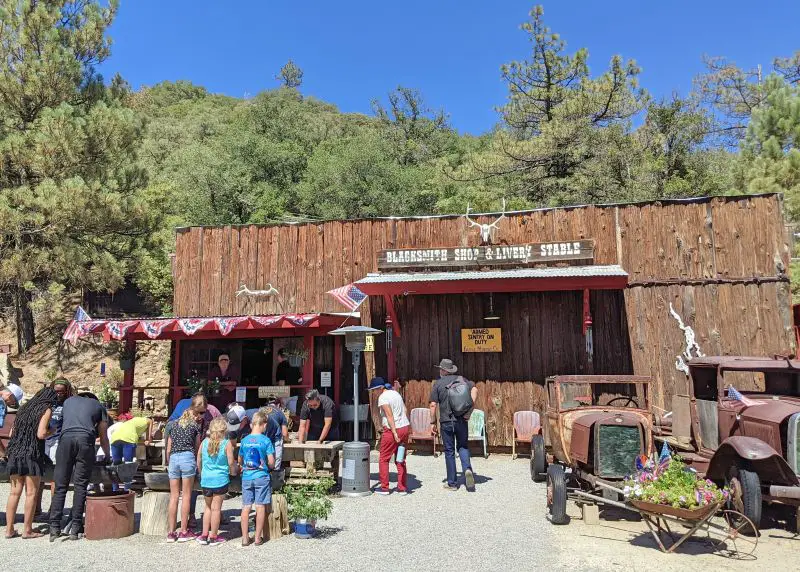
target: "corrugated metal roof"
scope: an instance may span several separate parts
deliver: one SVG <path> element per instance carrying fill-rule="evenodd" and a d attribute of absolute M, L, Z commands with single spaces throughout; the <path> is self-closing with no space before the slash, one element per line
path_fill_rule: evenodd
<path fill-rule="evenodd" d="M 625 277 L 629 275 L 618 265 L 594 265 L 590 266 L 570 266 L 478 271 L 421 272 L 405 273 L 371 273 L 355 283 L 359 284 L 402 283 L 469 280 L 502 279 L 555 278 L 614 277 Z"/>

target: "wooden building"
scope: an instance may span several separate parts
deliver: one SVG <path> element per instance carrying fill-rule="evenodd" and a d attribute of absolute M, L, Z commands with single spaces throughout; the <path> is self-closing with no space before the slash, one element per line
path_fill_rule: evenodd
<path fill-rule="evenodd" d="M 177 316 L 207 317 L 312 313 L 328 316 L 346 309 L 325 292 L 354 282 L 370 297 L 359 309 L 361 323 L 392 332 L 376 337 L 374 351 L 366 354 L 367 373 L 402 381 L 408 408 L 427 406 L 430 386 L 438 371 L 432 366 L 445 356 L 454 360 L 463 374 L 479 384 L 478 408 L 485 410 L 490 447 L 511 446 L 513 411 L 542 408 L 544 377 L 557 374 L 595 373 L 652 375 L 654 405 L 669 408 L 672 394 L 686 392 L 686 376 L 675 365 L 686 348 L 686 337 L 677 320 L 692 328 L 702 353 L 766 355 L 795 352 L 788 269 L 790 248 L 779 194 L 533 210 L 506 214 L 485 236 L 463 216 L 390 218 L 299 224 L 180 228 L 176 234 L 174 309 Z M 349 361 L 339 344 L 316 329 L 303 386 L 327 389 L 322 372 L 334 371 L 333 388 L 340 402 L 351 394 L 346 368 Z M 471 329 L 496 328 L 502 351 L 481 352 L 468 338 Z M 243 351 L 265 332 L 233 331 L 236 336 L 224 337 L 228 350 Z M 242 284 L 252 289 L 276 288 L 280 294 L 269 298 L 236 296 Z M 181 354 L 174 377 L 180 380 L 189 354 Z M 471 217 L 478 223 L 489 226 L 499 214 Z M 182 352 L 194 352 L 195 341 L 182 339 Z"/>

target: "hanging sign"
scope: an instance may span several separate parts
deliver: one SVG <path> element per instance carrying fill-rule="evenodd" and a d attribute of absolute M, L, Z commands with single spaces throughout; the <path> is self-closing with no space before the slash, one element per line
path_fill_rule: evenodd
<path fill-rule="evenodd" d="M 365 347 L 363 351 L 366 352 L 374 352 L 374 336 L 370 335 L 366 335 L 366 340 Z"/>
<path fill-rule="evenodd" d="M 594 257 L 594 240 L 577 240 L 573 241 L 542 243 L 533 243 L 514 245 L 491 245 L 471 247 L 458 247 L 415 249 L 403 249 L 381 250 L 378 255 L 378 270 L 386 270 L 404 268 L 423 268 L 427 269 L 461 267 L 531 266 L 563 261 L 587 261 L 591 263 Z"/>
<path fill-rule="evenodd" d="M 320 373 L 320 387 L 326 388 L 332 386 L 332 375 L 330 371 L 324 371 Z"/>
<path fill-rule="evenodd" d="M 502 352 L 502 347 L 501 328 L 474 328 L 470 329 L 461 329 L 462 352 L 467 353 L 494 352 Z"/>

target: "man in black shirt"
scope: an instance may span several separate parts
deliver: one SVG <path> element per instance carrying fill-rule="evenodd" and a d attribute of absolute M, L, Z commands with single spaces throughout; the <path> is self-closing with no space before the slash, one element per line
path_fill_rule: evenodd
<path fill-rule="evenodd" d="M 111 458 L 107 433 L 108 423 L 107 413 L 93 394 L 81 394 L 67 399 L 64 403 L 62 413 L 62 429 L 56 456 L 56 464 L 54 473 L 55 493 L 51 503 L 50 516 L 50 541 L 53 542 L 61 533 L 61 520 L 67 491 L 71 477 L 74 484 L 73 502 L 71 511 L 72 523 L 69 531 L 70 539 L 77 539 L 81 530 L 86 499 L 86 493 L 96 456 L 95 441 L 99 437 L 106 460 Z"/>
<path fill-rule="evenodd" d="M 277 353 L 278 364 L 276 368 L 276 385 L 298 385 L 300 382 L 300 374 L 299 369 L 290 365 L 286 357 L 285 349 L 281 348 Z"/>
<path fill-rule="evenodd" d="M 457 491 L 455 452 L 457 448 L 460 459 L 466 487 L 470 491 L 474 490 L 475 483 L 468 446 L 468 421 L 472 412 L 472 408 L 462 415 L 455 415 L 451 408 L 449 396 L 449 386 L 458 381 L 464 381 L 469 389 L 473 404 L 477 398 L 477 389 L 473 382 L 457 375 L 457 366 L 449 359 L 442 359 L 438 365 L 440 378 L 433 384 L 430 397 L 431 422 L 433 427 L 433 432 L 436 433 L 436 414 L 438 406 L 442 441 L 444 446 L 447 477 L 447 482 L 444 486 L 445 490 Z"/>
<path fill-rule="evenodd" d="M 337 408 L 333 400 L 315 390 L 311 390 L 306 395 L 306 400 L 301 408 L 299 433 L 298 431 L 299 442 L 303 443 L 307 440 L 322 442 L 329 440 L 336 440 L 338 436 L 338 413 Z"/>

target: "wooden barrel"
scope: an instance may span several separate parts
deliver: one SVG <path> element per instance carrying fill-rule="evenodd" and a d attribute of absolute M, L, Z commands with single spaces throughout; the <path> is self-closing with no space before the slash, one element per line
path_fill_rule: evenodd
<path fill-rule="evenodd" d="M 168 528 L 168 512 L 170 493 L 158 491 L 145 491 L 142 498 L 141 509 L 140 534 L 160 536 L 164 537 L 170 532 Z"/>

